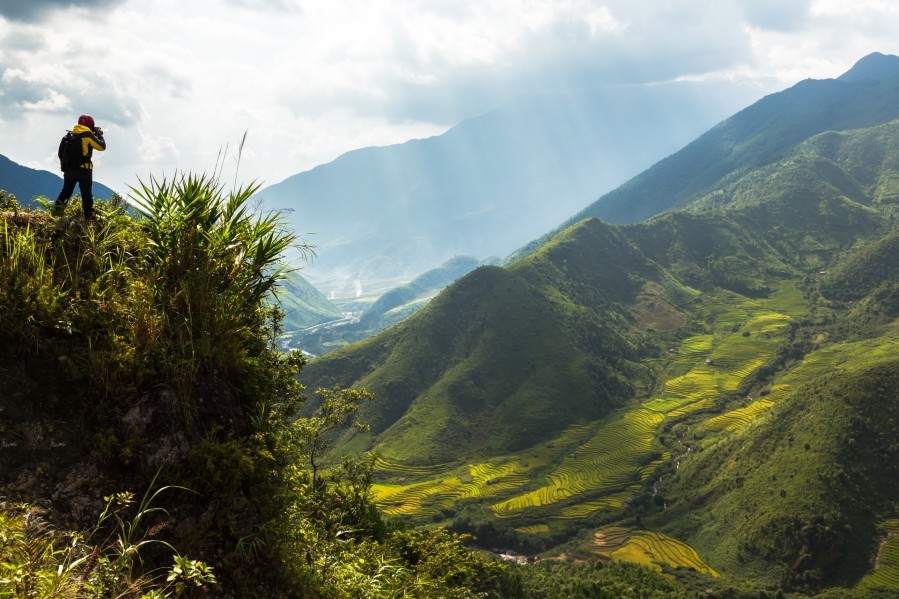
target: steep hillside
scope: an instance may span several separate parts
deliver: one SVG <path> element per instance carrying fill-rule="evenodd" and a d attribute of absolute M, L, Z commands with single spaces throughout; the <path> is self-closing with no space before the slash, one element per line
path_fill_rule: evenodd
<path fill-rule="evenodd" d="M 895 551 L 888 538 L 896 513 L 894 418 L 899 331 L 895 269 L 895 185 L 899 128 L 888 114 L 852 115 L 852 105 L 837 105 L 842 124 L 884 118 L 866 128 L 820 133 L 806 121 L 792 128 L 790 143 L 755 167 L 708 158 L 719 170 L 712 188 L 685 198 L 689 212 L 668 212 L 638 224 L 618 226 L 587 218 L 555 235 L 503 269 L 480 269 L 457 283 L 412 318 L 370 340 L 312 362 L 305 373 L 310 386 L 344 384 L 369 387 L 378 397 L 359 417 L 375 423 L 369 434 L 345 434 L 341 451 L 373 449 L 377 455 L 375 497 L 384 512 L 421 522 L 440 522 L 477 535 L 481 543 L 641 563 L 660 571 L 688 570 L 701 588 L 812 592 L 840 584 L 835 597 L 899 592 L 899 573 L 877 553 Z M 856 79 L 892 98 L 886 82 L 867 79 L 868 61 L 861 61 Z M 677 177 L 658 186 L 678 189 Z M 775 133 L 763 126 L 758 139 Z"/>
<path fill-rule="evenodd" d="M 373 445 L 388 458 L 431 465 L 468 456 L 493 455 L 523 448 L 554 436 L 571 423 L 599 418 L 648 381 L 648 373 L 628 366 L 648 350 L 625 305 L 651 282 L 664 294 L 665 281 L 658 269 L 644 259 L 616 229 L 593 219 L 562 233 L 551 245 L 513 268 L 482 267 L 460 280 L 414 316 L 390 330 L 347 351 L 339 350 L 315 360 L 310 366 L 310 385 L 327 387 L 338 381 L 367 387 L 384 399 L 361 416 L 372 424 Z"/>
<path fill-rule="evenodd" d="M 62 187 L 62 178 L 56 174 L 19 165 L 0 154 L 0 188 L 14 194 L 21 205 L 32 206 L 32 199 L 36 196 L 42 196 L 52 199 L 56 198 Z M 107 199 L 113 195 L 113 191 L 95 180 L 93 187 L 95 197 Z"/>
<path fill-rule="evenodd" d="M 297 332 L 289 332 L 289 345 L 315 355 L 320 355 L 348 344 L 368 338 L 403 320 L 423 307 L 447 286 L 479 266 L 499 263 L 498 258 L 479 261 L 472 257 L 456 256 L 437 268 L 426 271 L 408 283 L 388 290 L 368 305 L 360 315 Z M 356 301 L 350 307 L 356 307 L 360 302 Z"/>
<path fill-rule="evenodd" d="M 783 158 L 797 145 L 814 135 L 828 131 L 841 131 L 869 127 L 899 118 L 899 57 L 874 54 L 862 59 L 842 77 L 832 80 L 805 80 L 787 90 L 766 97 L 721 123 L 673 155 L 663 160 L 617 189 L 605 195 L 577 215 L 572 220 L 595 216 L 614 222 L 636 222 L 667 210 L 683 207 L 695 198 L 712 192 L 723 178 L 735 172 L 757 168 Z M 877 62 L 877 69 L 867 67 L 871 62 Z"/>
<path fill-rule="evenodd" d="M 678 84 L 649 87 L 599 88 L 583 93 L 555 93 L 526 99 L 459 124 L 442 135 L 398 145 L 357 150 L 264 189 L 259 195 L 269 207 L 291 210 L 295 230 L 317 246 L 317 257 L 309 271 L 325 294 L 345 280 L 415 276 L 457 255 L 486 256 L 504 255 L 572 214 L 602 191 L 612 188 L 667 154 L 748 101 L 745 90 Z"/>

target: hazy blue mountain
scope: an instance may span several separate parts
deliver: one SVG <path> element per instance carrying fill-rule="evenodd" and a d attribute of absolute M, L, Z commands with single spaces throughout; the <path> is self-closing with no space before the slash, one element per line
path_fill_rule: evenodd
<path fill-rule="evenodd" d="M 590 216 L 618 223 L 636 222 L 674 208 L 685 207 L 692 199 L 712 192 L 720 187 L 723 178 L 741 170 L 756 168 L 780 160 L 800 143 L 814 135 L 828 131 L 842 131 L 873 126 L 899 118 L 899 57 L 874 53 L 863 58 L 849 71 L 836 79 L 820 80 L 807 79 L 784 91 L 767 96 L 716 126 L 685 147 L 618 188 L 608 193 L 570 219 L 569 224 Z"/>
<path fill-rule="evenodd" d="M 278 297 L 281 307 L 285 312 L 284 323 L 285 331 L 290 332 L 315 326 L 327 322 L 343 318 L 342 311 L 322 295 L 323 294 L 304 278 L 298 275 L 290 278 L 282 283 L 279 289 Z"/>
<path fill-rule="evenodd" d="M 683 83 L 644 87 L 598 88 L 590 93 L 546 95 L 528 98 L 457 125 L 442 135 L 392 146 L 360 149 L 343 155 L 332 162 L 291 177 L 258 193 L 268 207 L 293 210 L 292 223 L 298 233 L 317 245 L 317 258 L 306 272 L 326 294 L 328 278 L 360 279 L 414 276 L 457 255 L 503 255 L 545 231 L 595 198 L 679 147 L 737 108 L 746 105 L 751 91 Z"/>
<path fill-rule="evenodd" d="M 4 189 L 15 195 L 20 203 L 24 205 L 31 205 L 33 197 L 39 195 L 53 199 L 57 197 L 62 186 L 62 179 L 59 175 L 46 171 L 34 169 L 18 164 L 0 154 L 0 189 Z M 112 195 L 113 191 L 95 180 L 93 187 L 95 197 L 106 199 Z"/>

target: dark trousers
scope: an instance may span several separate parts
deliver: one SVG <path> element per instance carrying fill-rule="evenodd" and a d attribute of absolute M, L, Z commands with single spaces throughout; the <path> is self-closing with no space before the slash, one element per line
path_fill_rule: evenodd
<path fill-rule="evenodd" d="M 74 190 L 76 183 L 79 185 L 81 195 L 83 212 L 86 220 L 93 216 L 92 173 L 91 169 L 80 168 L 64 172 L 64 182 L 63 187 L 56 201 L 56 205 L 58 209 L 63 208 L 69 200 Z"/>

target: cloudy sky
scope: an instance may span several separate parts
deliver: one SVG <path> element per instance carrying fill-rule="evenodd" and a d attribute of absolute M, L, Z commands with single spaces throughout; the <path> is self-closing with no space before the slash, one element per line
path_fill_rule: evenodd
<path fill-rule="evenodd" d="M 81 113 L 91 113 L 105 130 L 110 150 L 97 160 L 97 178 L 121 192 L 141 178 L 184 170 L 212 170 L 219 152 L 248 132 L 239 177 L 273 183 L 358 147 L 388 144 L 439 133 L 461 120 L 490 110 L 519 95 L 592 85 L 640 84 L 680 79 L 732 81 L 746 86 L 748 99 L 786 87 L 801 79 L 835 77 L 872 51 L 899 54 L 899 3 L 890 0 L 359 0 L 1 0 L 0 13 L 0 153 L 24 165 L 57 171 L 55 152 L 59 138 Z M 225 166 L 233 169 L 236 155 L 230 151 Z"/>

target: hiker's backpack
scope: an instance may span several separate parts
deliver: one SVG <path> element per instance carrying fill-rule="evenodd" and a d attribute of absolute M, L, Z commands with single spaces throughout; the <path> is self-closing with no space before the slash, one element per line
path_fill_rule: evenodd
<path fill-rule="evenodd" d="M 60 167 L 63 172 L 72 170 L 76 170 L 87 160 L 83 154 L 83 149 L 82 140 L 83 134 L 75 134 L 68 130 L 65 136 L 61 139 L 58 151 L 58 155 L 60 162 Z"/>

